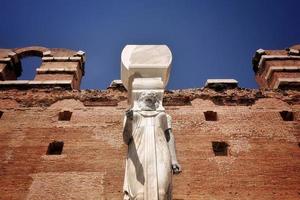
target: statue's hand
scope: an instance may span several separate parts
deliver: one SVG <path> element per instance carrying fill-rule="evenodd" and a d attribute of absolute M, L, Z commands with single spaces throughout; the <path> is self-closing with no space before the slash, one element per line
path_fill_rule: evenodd
<path fill-rule="evenodd" d="M 172 168 L 173 174 L 178 174 L 182 172 L 181 166 L 177 163 L 173 163 L 175 164 L 172 164 Z"/>
<path fill-rule="evenodd" d="M 133 120 L 133 111 L 130 109 L 126 111 L 126 115 L 128 119 Z"/>

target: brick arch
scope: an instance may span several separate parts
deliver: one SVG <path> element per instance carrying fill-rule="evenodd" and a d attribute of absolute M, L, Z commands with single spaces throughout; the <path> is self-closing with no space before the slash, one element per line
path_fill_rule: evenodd
<path fill-rule="evenodd" d="M 49 51 L 49 49 L 45 47 L 39 46 L 29 46 L 31 47 L 27 47 L 14 49 L 14 51 L 18 56 L 19 59 L 23 59 L 21 58 L 32 56 L 43 57 L 43 53 Z"/>
<path fill-rule="evenodd" d="M 13 49 L 13 50 L 16 55 L 18 59 L 18 63 L 15 65 L 19 67 L 17 67 L 15 72 L 17 77 L 21 76 L 21 75 L 23 71 L 21 60 L 22 59 L 28 57 L 38 57 L 42 58 L 44 53 L 45 52 L 49 51 L 49 49 L 45 47 L 39 46 L 32 46 L 28 47 L 25 47 Z"/>

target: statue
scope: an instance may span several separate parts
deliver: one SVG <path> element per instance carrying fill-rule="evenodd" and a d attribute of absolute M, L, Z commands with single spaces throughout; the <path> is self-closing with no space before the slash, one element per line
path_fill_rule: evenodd
<path fill-rule="evenodd" d="M 137 101 L 138 106 L 137 110 L 128 110 L 125 117 L 123 135 L 124 141 L 128 146 L 128 155 L 126 163 L 124 186 L 124 200 L 171 200 L 172 196 L 171 192 L 172 188 L 172 173 L 177 174 L 181 172 L 181 168 L 177 161 L 175 149 L 174 138 L 171 127 L 171 117 L 163 111 L 158 111 L 159 104 L 162 100 L 162 96 L 150 91 L 143 91 Z"/>
<path fill-rule="evenodd" d="M 121 59 L 121 76 L 122 82 L 128 92 L 128 102 L 131 108 L 125 114 L 123 135 L 124 141 L 128 146 L 128 153 L 126 161 L 124 184 L 123 188 L 124 194 L 124 200 L 172 200 L 172 173 L 177 174 L 181 172 L 181 168 L 177 161 L 175 149 L 174 138 L 171 125 L 171 117 L 166 113 L 162 105 L 163 93 L 168 81 L 171 67 L 172 55 L 170 49 L 165 45 L 128 45 L 123 48 Z"/>

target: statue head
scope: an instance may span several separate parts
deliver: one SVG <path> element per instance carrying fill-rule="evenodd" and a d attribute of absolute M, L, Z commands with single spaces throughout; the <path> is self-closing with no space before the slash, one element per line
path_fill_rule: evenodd
<path fill-rule="evenodd" d="M 158 95 L 154 92 L 148 91 L 150 92 L 142 92 L 138 100 L 138 106 L 141 110 L 146 111 L 152 111 L 156 110 L 159 106 L 159 99 Z"/>

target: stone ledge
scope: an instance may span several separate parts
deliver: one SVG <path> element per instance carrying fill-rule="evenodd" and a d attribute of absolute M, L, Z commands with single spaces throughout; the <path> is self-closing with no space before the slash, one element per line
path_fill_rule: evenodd
<path fill-rule="evenodd" d="M 290 48 L 289 50 L 289 54 L 292 55 L 300 55 L 300 51 L 297 49 Z"/>
<path fill-rule="evenodd" d="M 258 63 L 257 69 L 261 69 L 263 64 L 266 60 L 285 60 L 287 59 L 300 60 L 300 56 L 288 55 L 289 56 L 285 55 L 262 55 L 260 59 L 259 64 Z"/>
<path fill-rule="evenodd" d="M 73 74 L 77 80 L 80 79 L 78 70 L 75 68 L 37 68 L 36 70 L 37 74 Z"/>
<path fill-rule="evenodd" d="M 106 89 L 116 90 L 123 91 L 127 91 L 123 84 L 121 80 L 113 80 L 110 84 L 110 86 Z"/>
<path fill-rule="evenodd" d="M 42 61 L 45 62 L 79 62 L 79 65 L 82 72 L 83 77 L 85 73 L 85 54 L 84 52 L 80 54 L 77 53 L 76 56 L 68 57 L 42 57 Z"/>
<path fill-rule="evenodd" d="M 300 78 L 278 78 L 275 84 L 274 85 L 274 89 L 278 89 L 278 88 L 282 89 L 289 88 L 296 89 L 300 90 Z"/>
<path fill-rule="evenodd" d="M 109 88 L 110 87 L 123 86 L 123 84 L 121 80 L 113 80 L 110 84 Z"/>
<path fill-rule="evenodd" d="M 19 89 L 24 89 L 39 88 L 43 88 L 60 87 L 66 89 L 72 89 L 72 81 L 66 80 L 58 80 L 52 81 L 54 80 L 44 81 L 25 80 L 14 80 L 12 81 L 0 81 L 0 89 L 10 89 L 14 88 Z"/>
<path fill-rule="evenodd" d="M 36 71 L 40 74 L 42 74 L 50 72 L 74 72 L 78 71 L 76 69 L 66 68 L 37 68 Z"/>
<path fill-rule="evenodd" d="M 207 79 L 206 83 L 205 84 L 205 88 L 208 88 L 213 89 L 218 91 L 221 90 L 237 88 L 238 86 L 238 81 L 234 79 Z"/>
<path fill-rule="evenodd" d="M 300 66 L 271 66 L 268 70 L 268 71 L 265 77 L 266 80 L 270 79 L 271 75 L 275 72 L 284 71 L 295 71 L 295 72 L 299 71 L 300 73 Z"/>
<path fill-rule="evenodd" d="M 42 57 L 42 60 L 46 62 L 48 61 L 52 61 L 65 62 L 79 61 L 84 62 L 84 59 L 82 57 L 78 56 L 73 56 L 75 57 Z"/>

